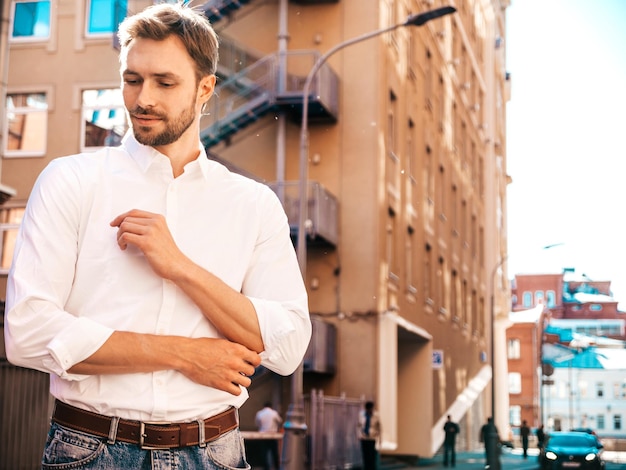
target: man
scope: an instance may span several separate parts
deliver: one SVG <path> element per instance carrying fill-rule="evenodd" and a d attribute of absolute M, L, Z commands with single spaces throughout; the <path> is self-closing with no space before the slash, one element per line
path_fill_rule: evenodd
<path fill-rule="evenodd" d="M 527 420 L 523 420 L 520 429 L 520 433 L 523 451 L 523 458 L 526 459 L 528 458 L 529 436 L 530 434 L 530 429 L 527 424 Z"/>
<path fill-rule="evenodd" d="M 538 449 L 542 449 L 544 444 L 546 435 L 545 436 L 544 426 L 542 423 L 536 431 L 537 443 L 537 445 Z"/>
<path fill-rule="evenodd" d="M 490 455 L 499 460 L 500 446 L 501 443 L 497 427 L 496 427 L 492 417 L 488 417 L 487 421 L 481 428 L 479 438 L 480 442 L 484 443 L 485 451 L 486 465 L 488 466 L 490 462 Z M 495 432 L 495 441 L 491 438 Z"/>
<path fill-rule="evenodd" d="M 375 470 L 377 465 L 378 453 L 376 447 L 376 442 L 380 437 L 381 429 L 379 415 L 374 409 L 375 405 L 373 401 L 366 401 L 364 409 L 360 411 L 357 430 L 361 445 L 363 464 L 363 470 Z"/>
<path fill-rule="evenodd" d="M 443 460 L 444 466 L 448 467 L 448 461 L 450 461 L 451 466 L 455 468 L 456 460 L 456 454 L 455 450 L 456 436 L 460 431 L 460 428 L 457 423 L 453 422 L 449 414 L 443 428 L 445 434 L 444 443 L 444 455 Z"/>
<path fill-rule="evenodd" d="M 273 409 L 271 403 L 266 402 L 263 408 L 256 413 L 255 422 L 259 432 L 276 433 L 278 432 L 282 424 L 282 419 L 279 413 Z M 279 468 L 278 446 L 278 440 L 276 438 L 264 440 L 263 453 L 264 470 L 270 470 L 272 467 Z M 271 466 L 268 457 L 268 451 L 271 456 L 272 464 Z"/>
<path fill-rule="evenodd" d="M 124 101 L 131 127 L 120 147 L 57 159 L 42 172 L 31 194 L 18 237 L 8 282 L 5 330 L 7 355 L 13 364 L 49 372 L 55 409 L 42 464 L 80 468 L 149 468 L 152 461 L 181 468 L 246 468 L 236 410 L 245 402 L 254 369 L 260 364 L 280 374 L 291 374 L 301 361 L 311 336 L 306 294 L 291 241 L 286 216 L 276 196 L 266 186 L 231 173 L 222 166 L 208 160 L 199 140 L 201 109 L 214 92 L 218 40 L 206 17 L 181 4 L 156 4 L 120 24 L 120 68 Z"/>

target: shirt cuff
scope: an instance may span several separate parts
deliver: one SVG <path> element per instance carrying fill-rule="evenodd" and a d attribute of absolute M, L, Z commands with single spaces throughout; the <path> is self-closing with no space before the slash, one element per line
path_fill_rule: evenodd
<path fill-rule="evenodd" d="M 288 375 L 294 372 L 302 360 L 309 344 L 312 329 L 306 305 L 307 301 L 306 297 L 292 302 L 279 302 L 250 298 L 256 311 L 265 350 L 261 353 L 262 365 L 275 372 L 282 375 Z"/>
<path fill-rule="evenodd" d="M 81 380 L 87 376 L 79 374 L 71 374 L 66 371 L 73 366 L 89 357 L 99 349 L 108 339 L 113 334 L 114 330 L 110 328 L 86 318 L 78 318 L 76 321 L 72 322 L 71 326 L 65 329 L 53 338 L 47 346 L 49 352 L 52 359 L 44 361 L 44 365 L 60 377 L 69 380 Z"/>

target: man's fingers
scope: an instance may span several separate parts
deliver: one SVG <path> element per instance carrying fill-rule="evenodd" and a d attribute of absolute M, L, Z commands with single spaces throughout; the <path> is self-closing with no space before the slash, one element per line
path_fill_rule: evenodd
<path fill-rule="evenodd" d="M 146 211 L 137 209 L 133 209 L 119 215 L 113 219 L 109 224 L 114 227 L 119 227 L 123 222 L 127 220 L 132 219 L 137 223 L 141 220 L 150 219 L 156 217 L 160 217 L 160 214 L 153 213 Z"/>

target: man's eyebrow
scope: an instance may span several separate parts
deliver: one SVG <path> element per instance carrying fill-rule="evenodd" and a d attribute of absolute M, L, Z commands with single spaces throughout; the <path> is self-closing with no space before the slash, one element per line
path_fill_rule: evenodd
<path fill-rule="evenodd" d="M 148 76 L 156 78 L 176 80 L 180 80 L 180 76 L 172 72 L 161 72 L 159 73 L 154 73 L 148 74 Z M 126 76 L 127 75 L 131 75 L 142 76 L 142 74 L 131 69 L 127 69 L 122 71 L 122 75 Z"/>

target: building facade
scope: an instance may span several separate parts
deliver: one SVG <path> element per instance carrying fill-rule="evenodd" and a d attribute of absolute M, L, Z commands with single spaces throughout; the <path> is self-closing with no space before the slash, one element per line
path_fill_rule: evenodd
<path fill-rule="evenodd" d="M 532 309 L 512 312 L 509 317 L 511 323 L 507 330 L 507 353 L 509 396 L 509 424 L 517 436 L 521 422 L 526 421 L 529 427 L 536 428 L 542 424 L 541 409 L 541 364 L 541 347 L 543 332 L 543 322 L 546 312 L 543 305 L 539 305 Z"/>
<path fill-rule="evenodd" d="M 603 438 L 623 439 L 626 435 L 623 424 L 626 371 L 624 366 L 625 314 L 618 309 L 618 302 L 611 294 L 611 281 L 593 280 L 571 268 L 565 268 L 562 273 L 534 274 L 517 274 L 512 284 L 512 310 L 510 317 L 513 325 L 507 329 L 510 419 L 513 430 L 524 420 L 533 426 L 544 424 L 547 431 L 590 428 Z"/>
<path fill-rule="evenodd" d="M 491 336 L 495 326 L 493 349 L 503 355 L 510 291 L 506 273 L 506 105 L 511 93 L 504 49 L 506 0 L 304 0 L 246 1 L 212 0 L 202 4 L 221 38 L 218 90 L 203 122 L 202 140 L 211 158 L 271 186 L 283 201 L 295 240 L 305 232 L 305 255 L 299 250 L 316 331 L 303 366 L 303 393 L 322 389 L 325 395 L 374 399 L 382 418 L 383 453 L 431 456 L 442 446 L 444 417 L 449 414 L 462 424 L 461 447 L 477 446 L 478 430 L 492 410 L 489 382 L 496 374 L 496 423 L 504 429 L 508 418 L 506 363 L 499 361 L 493 374 Z M 3 69 L 5 77 L 1 181 L 17 192 L 3 207 L 2 285 L 4 289 L 20 216 L 37 175 L 52 158 L 116 143 L 127 128 L 120 94 L 117 56 L 112 31 L 120 18 L 149 4 L 148 0 L 97 2 L 86 0 L 4 1 L 2 18 L 9 18 Z M 354 37 L 404 22 L 407 16 L 451 4 L 458 11 L 417 28 L 407 26 L 355 44 L 328 58 L 311 83 L 305 140 L 301 134 L 304 80 L 321 54 Z M 254 409 L 243 407 L 242 428 L 249 422 Z M 283 412 L 289 399 L 287 391 L 278 394 Z M 302 181 L 306 181 L 306 204 L 300 204 Z M 284 378 L 282 390 L 294 385 Z M 37 20 L 28 22 L 34 6 Z M 105 15 L 96 8 L 108 3 Z M 301 207 L 309 213 L 300 221 Z"/>

